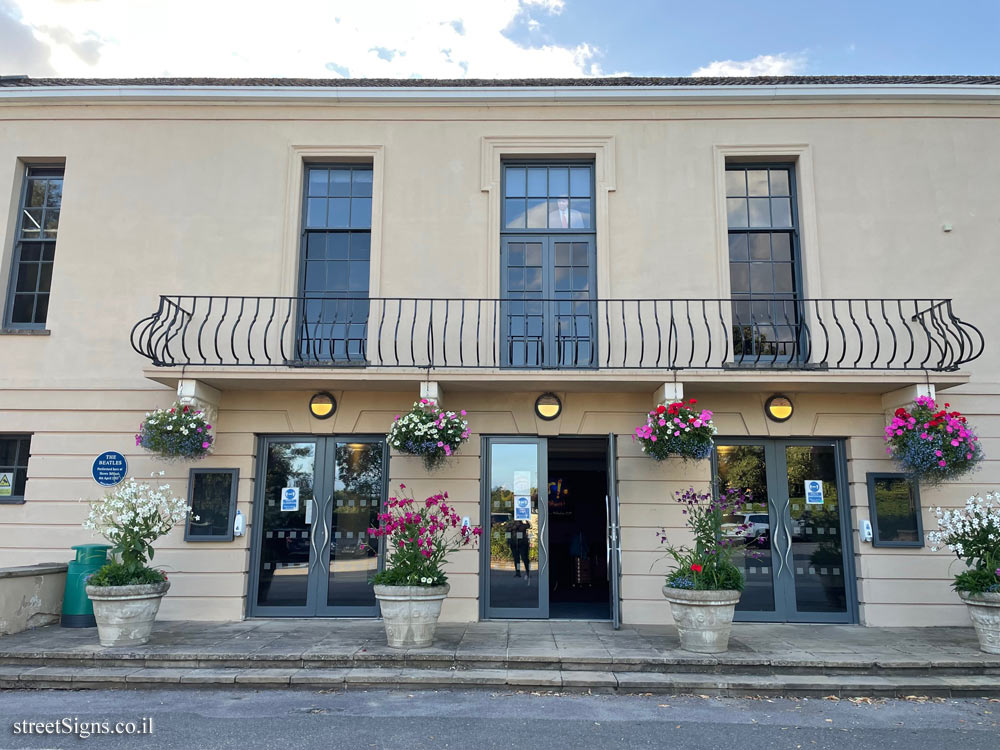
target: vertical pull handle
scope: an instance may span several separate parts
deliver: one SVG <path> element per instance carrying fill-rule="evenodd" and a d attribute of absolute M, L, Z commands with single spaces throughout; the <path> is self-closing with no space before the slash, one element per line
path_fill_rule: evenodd
<path fill-rule="evenodd" d="M 791 572 L 792 569 L 790 556 L 792 544 L 792 537 L 788 522 L 788 514 L 784 513 L 782 519 L 786 540 L 785 563 Z"/>
<path fill-rule="evenodd" d="M 539 498 L 539 512 L 540 518 L 539 539 L 539 543 L 542 560 L 542 564 L 539 570 L 539 576 L 541 581 L 541 575 L 547 570 L 548 564 L 547 525 L 547 509 L 544 509 L 544 504 L 541 498 Z"/>
<path fill-rule="evenodd" d="M 605 495 L 606 513 L 606 576 L 609 581 L 611 574 L 610 568 L 611 556 L 613 541 L 613 531 L 610 514 L 610 503 L 609 496 Z"/>
<path fill-rule="evenodd" d="M 314 519 L 313 507 L 316 502 L 315 497 L 310 497 L 306 505 L 305 521 L 309 529 L 311 555 L 310 568 L 319 563 L 319 551 L 316 544 L 317 532 L 316 524 L 313 523 Z"/>

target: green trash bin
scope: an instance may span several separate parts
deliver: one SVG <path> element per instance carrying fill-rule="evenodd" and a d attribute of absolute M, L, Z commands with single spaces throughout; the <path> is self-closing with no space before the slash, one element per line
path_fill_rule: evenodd
<path fill-rule="evenodd" d="M 83 544 L 71 547 L 76 551 L 76 559 L 68 564 L 61 622 L 62 627 L 73 628 L 96 627 L 92 603 L 85 591 L 87 577 L 102 567 L 107 561 L 107 554 L 111 546 L 104 544 Z"/>

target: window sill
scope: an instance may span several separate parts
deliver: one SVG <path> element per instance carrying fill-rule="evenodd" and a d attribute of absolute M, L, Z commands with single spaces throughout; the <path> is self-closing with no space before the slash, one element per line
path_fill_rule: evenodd
<path fill-rule="evenodd" d="M 0 505 L 5 504 L 25 504 L 25 500 L 23 497 L 11 498 L 5 497 L 0 499 Z"/>
<path fill-rule="evenodd" d="M 20 328 L 0 328 L 0 335 L 14 335 L 37 336 L 47 336 L 51 335 L 51 331 L 48 329 Z"/>

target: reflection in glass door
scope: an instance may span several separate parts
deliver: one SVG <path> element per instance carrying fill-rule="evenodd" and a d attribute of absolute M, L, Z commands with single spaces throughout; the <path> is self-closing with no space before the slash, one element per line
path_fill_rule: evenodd
<path fill-rule="evenodd" d="M 540 476 L 544 487 L 547 475 L 545 440 L 532 438 L 489 438 L 487 444 L 489 485 L 488 515 L 484 527 L 489 529 L 489 546 L 484 551 L 489 572 L 485 588 L 485 613 L 487 617 L 534 618 L 548 618 L 549 594 L 547 548 L 547 492 L 539 493 Z"/>
<path fill-rule="evenodd" d="M 833 441 L 778 440 L 746 440 L 718 441 L 716 452 L 718 489 L 739 488 L 751 491 L 755 502 L 737 517 L 726 518 L 726 529 L 741 523 L 749 523 L 751 543 L 764 557 L 743 556 L 734 561 L 742 567 L 747 585 L 737 609 L 737 620 L 819 622 L 852 622 L 856 620 L 853 590 L 849 570 L 849 550 L 843 529 L 850 529 L 847 502 L 842 502 L 844 482 L 840 444 Z"/>
<path fill-rule="evenodd" d="M 353 439 L 317 438 L 264 438 L 261 471 L 265 477 L 255 501 L 249 615 L 288 616 L 331 615 L 374 616 L 378 612 L 371 581 L 379 565 L 379 546 L 368 537 L 367 530 L 376 524 L 385 489 L 385 447 L 382 439 Z"/>

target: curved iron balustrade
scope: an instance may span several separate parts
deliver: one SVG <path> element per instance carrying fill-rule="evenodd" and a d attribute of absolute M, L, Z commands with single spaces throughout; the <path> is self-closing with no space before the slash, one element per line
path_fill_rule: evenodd
<path fill-rule="evenodd" d="M 953 371 L 980 356 L 985 346 L 981 330 L 955 316 L 950 299 L 798 299 L 773 297 L 746 299 L 568 299 L 534 300 L 398 298 L 185 296 L 161 296 L 158 310 L 132 327 L 132 348 L 157 366 L 266 366 L 571 369 L 717 369 L 914 370 Z"/>

